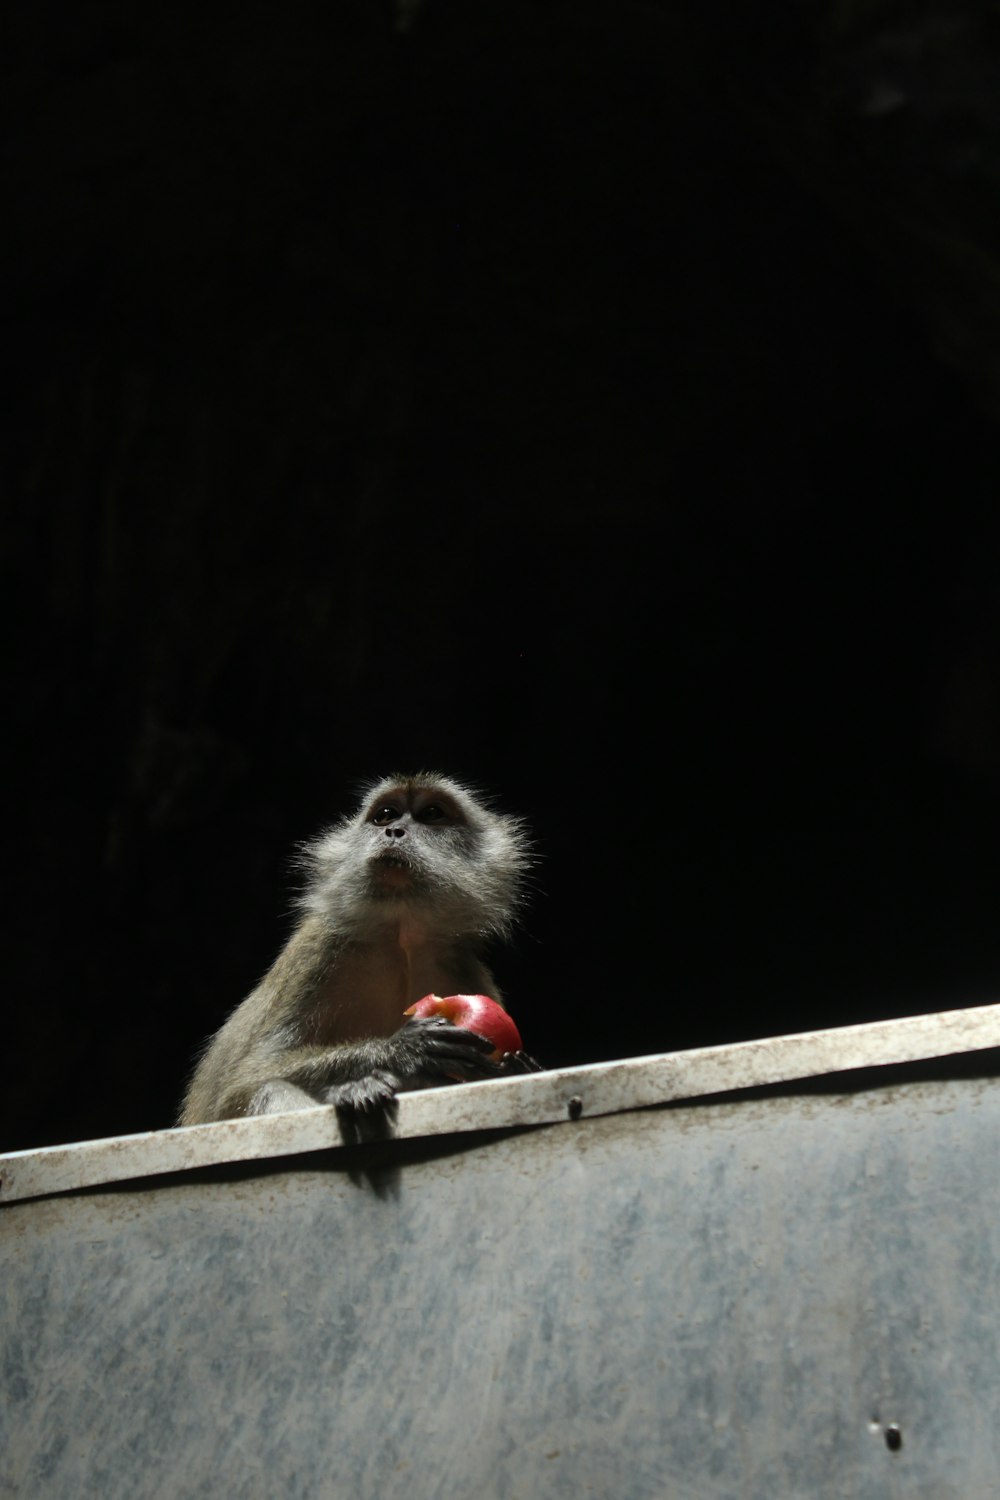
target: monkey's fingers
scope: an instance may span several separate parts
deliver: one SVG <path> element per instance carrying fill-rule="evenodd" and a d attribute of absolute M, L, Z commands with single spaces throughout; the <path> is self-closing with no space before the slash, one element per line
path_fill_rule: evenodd
<path fill-rule="evenodd" d="M 334 1105 L 338 1111 L 369 1113 L 395 1108 L 397 1090 L 401 1087 L 401 1081 L 395 1074 L 381 1070 L 376 1070 L 358 1079 L 331 1085 L 320 1091 L 320 1097 L 324 1103 Z"/>
<path fill-rule="evenodd" d="M 545 1070 L 542 1064 L 525 1051 L 503 1053 L 498 1066 L 500 1071 L 505 1074 L 513 1074 L 535 1072 Z"/>
<path fill-rule="evenodd" d="M 460 1026 L 444 1015 L 434 1014 L 426 1017 L 408 1017 L 396 1033 L 397 1036 L 411 1036 L 415 1034 L 434 1035 L 460 1034 L 473 1037 L 485 1047 L 492 1049 L 495 1045 L 486 1037 Z"/>
<path fill-rule="evenodd" d="M 498 1065 L 491 1059 L 495 1049 L 489 1039 L 457 1027 L 452 1027 L 449 1034 L 427 1037 L 422 1048 L 422 1060 L 425 1067 L 452 1068 L 457 1065 L 468 1073 L 474 1070 L 480 1076 L 493 1076 Z"/>
<path fill-rule="evenodd" d="M 495 1050 L 494 1043 L 488 1038 L 456 1025 L 445 1017 L 433 1016 L 426 1018 L 416 1018 L 409 1021 L 395 1034 L 405 1049 L 423 1058 L 442 1057 L 457 1059 L 468 1057 L 475 1059 L 477 1055 L 487 1056 Z"/>

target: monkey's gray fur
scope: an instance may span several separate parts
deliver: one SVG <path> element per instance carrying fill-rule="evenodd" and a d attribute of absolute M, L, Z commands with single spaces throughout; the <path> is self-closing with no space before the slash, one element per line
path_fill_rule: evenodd
<path fill-rule="evenodd" d="M 454 1079 L 495 1076 L 498 1066 L 488 1061 L 491 1043 L 438 1019 L 404 1020 L 403 1011 L 425 994 L 484 993 L 502 1002 L 497 986 L 480 953 L 489 939 L 508 936 L 532 856 L 522 819 L 492 811 L 478 794 L 437 772 L 386 778 L 370 786 L 359 810 L 305 845 L 300 859 L 308 878 L 299 904 L 304 917 L 267 975 L 210 1042 L 190 1082 L 179 1120 L 184 1125 L 325 1103 L 356 1111 L 384 1107 L 398 1091 Z"/>

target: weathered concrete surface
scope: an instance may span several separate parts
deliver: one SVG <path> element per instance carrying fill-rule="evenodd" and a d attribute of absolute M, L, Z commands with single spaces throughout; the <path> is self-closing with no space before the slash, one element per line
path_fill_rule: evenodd
<path fill-rule="evenodd" d="M 509 1497 L 614 1496 L 618 1500 L 778 1500 L 924 1497 L 929 1500 L 987 1500 L 1000 1473 L 995 1372 L 1000 1368 L 1000 1083 L 956 1078 L 835 1096 L 760 1098 L 634 1111 L 516 1132 L 391 1143 L 369 1153 L 337 1151 L 11 1204 L 0 1215 L 4 1396 L 0 1411 L 0 1493 L 38 1500 L 93 1496 L 169 1500 L 197 1497 Z"/>

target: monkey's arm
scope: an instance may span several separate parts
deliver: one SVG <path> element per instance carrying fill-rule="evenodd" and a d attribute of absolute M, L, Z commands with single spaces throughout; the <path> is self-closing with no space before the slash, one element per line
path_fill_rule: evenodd
<path fill-rule="evenodd" d="M 352 1111 L 384 1108 L 397 1092 L 452 1081 L 499 1076 L 503 1067 L 488 1060 L 493 1043 L 437 1017 L 407 1021 L 395 1034 L 327 1047 L 312 1045 L 283 1047 L 276 1036 L 260 1042 L 231 1069 L 222 1087 L 210 1093 L 195 1080 L 180 1118 L 184 1125 L 307 1106 L 308 1102 L 332 1104 Z"/>
<path fill-rule="evenodd" d="M 499 1068 L 488 1059 L 493 1048 L 490 1040 L 455 1026 L 440 1016 L 409 1020 L 391 1036 L 371 1038 L 326 1049 L 302 1049 L 303 1053 L 320 1050 L 320 1057 L 308 1057 L 297 1052 L 282 1060 L 281 1077 L 306 1091 L 321 1102 L 359 1111 L 384 1107 L 398 1092 L 448 1082 L 496 1076 Z"/>
<path fill-rule="evenodd" d="M 409 1020 L 389 1038 L 373 1038 L 328 1049 L 303 1048 L 283 1058 L 280 1078 L 314 1099 L 343 1108 L 366 1110 L 385 1106 L 397 1092 L 449 1083 L 543 1070 L 541 1064 L 524 1051 L 504 1053 L 498 1063 L 490 1060 L 493 1043 L 487 1038 L 457 1026 L 440 1016 Z M 248 1113 L 269 1112 L 268 1096 L 258 1089 Z"/>

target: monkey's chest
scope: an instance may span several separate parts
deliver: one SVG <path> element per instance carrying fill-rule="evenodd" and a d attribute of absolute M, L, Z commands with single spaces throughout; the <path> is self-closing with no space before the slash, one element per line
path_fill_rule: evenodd
<path fill-rule="evenodd" d="M 378 1035 L 390 1035 L 404 1023 L 404 1010 L 428 993 L 453 994 L 460 986 L 461 976 L 455 967 L 433 954 L 411 955 L 400 949 L 364 950 L 342 954 L 336 968 L 318 985 L 304 1041 L 326 1045 Z"/>

